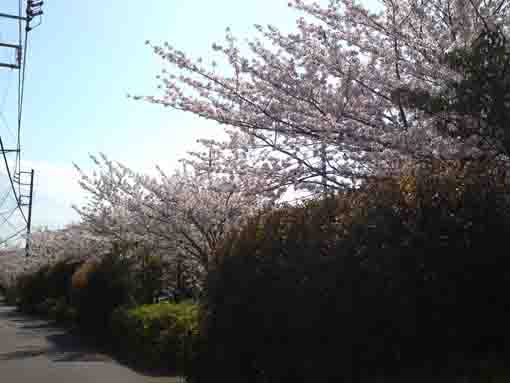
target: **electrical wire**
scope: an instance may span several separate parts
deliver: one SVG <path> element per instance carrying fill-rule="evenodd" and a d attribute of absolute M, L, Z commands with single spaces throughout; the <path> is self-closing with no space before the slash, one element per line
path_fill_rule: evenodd
<path fill-rule="evenodd" d="M 8 78 L 7 86 L 5 88 L 2 98 L 0 106 L 0 118 L 5 126 L 7 130 L 13 139 L 16 140 L 15 136 L 9 125 L 8 121 L 3 112 L 7 98 L 9 92 L 12 84 L 12 79 L 13 77 L 9 75 Z"/>
<path fill-rule="evenodd" d="M 18 169 L 19 175 L 18 190 L 18 194 L 21 195 L 21 139 L 21 133 L 22 117 L 24 97 L 25 83 L 26 67 L 28 47 L 28 29 L 25 29 L 24 42 L 23 47 L 23 51 L 22 66 L 19 72 L 19 99 L 18 110 L 18 122 L 17 147 L 15 167 L 15 173 Z M 22 34 L 21 21 L 19 23 L 20 39 L 20 43 L 22 38 Z M 21 14 L 21 0 L 20 1 L 20 16 Z"/>
<path fill-rule="evenodd" d="M 14 168 L 14 179 L 20 170 L 21 156 L 20 157 L 21 147 L 21 142 L 20 138 L 22 115 L 24 92 L 24 88 L 26 69 L 26 64 L 28 41 L 28 31 L 25 31 L 24 39 L 24 43 L 22 46 L 23 37 L 23 33 L 21 17 L 22 13 L 22 0 L 18 0 L 19 8 L 18 32 L 19 46 L 23 49 L 22 66 L 18 72 L 18 110 L 17 123 L 18 121 L 17 131 L 16 156 Z M 8 178 L 19 210 L 25 223 L 29 223 L 22 208 L 21 199 L 21 179 L 18 179 L 18 191 L 16 191 L 15 182 L 13 179 L 13 175 L 10 168 L 2 138 L 0 137 L 0 147 L 6 168 Z"/>
<path fill-rule="evenodd" d="M 9 133 L 11 137 L 15 140 L 16 140 L 16 138 L 8 123 L 8 122 L 2 110 L 0 108 L 0 119 L 6 128 L 6 129 Z"/>
<path fill-rule="evenodd" d="M 12 76 L 10 76 L 9 75 L 7 84 L 3 93 L 1 102 L 0 107 L 0 119 L 3 123 L 5 127 L 13 139 L 16 141 L 16 137 L 11 129 L 3 111 L 12 82 Z M 5 194 L 0 199 L 0 207 L 2 207 L 7 200 L 10 194 L 10 190 L 7 190 Z"/>
<path fill-rule="evenodd" d="M 10 82 L 4 94 L 0 111 L 0 117 L 7 129 L 16 141 L 16 153 L 13 170 L 11 167 L 7 158 L 7 152 L 4 146 L 4 142 L 0 134 L 0 148 L 5 166 L 11 189 L 16 201 L 16 207 L 5 216 L 0 212 L 0 217 L 3 221 L 0 225 L 1 226 L 7 223 L 11 227 L 15 228 L 9 220 L 18 209 L 23 219 L 27 225 L 17 233 L 0 243 L 0 246 L 13 238 L 24 230 L 28 229 L 28 221 L 23 209 L 21 184 L 22 186 L 21 171 L 21 131 L 23 107 L 25 84 L 26 68 L 28 45 L 28 32 L 30 31 L 29 20 L 22 17 L 23 7 L 23 0 L 18 0 L 18 41 L 17 62 L 18 66 L 17 123 L 17 137 L 11 130 L 2 110 L 9 90 Z M 9 189 L 6 194 L 0 198 L 0 207 L 4 205 L 10 193 Z M 27 21 L 23 33 L 23 24 L 22 20 Z M 43 19 L 40 18 L 39 26 Z"/>
<path fill-rule="evenodd" d="M 16 207 L 10 211 L 7 215 L 6 217 L 2 216 L 1 215 L 1 219 L 4 221 L 0 223 L 0 226 L 2 226 L 5 224 L 7 224 L 12 228 L 16 229 L 13 224 L 9 222 L 9 220 L 16 211 L 17 209 L 17 207 Z"/>
<path fill-rule="evenodd" d="M 28 223 L 27 219 L 21 206 L 21 199 L 18 197 L 12 176 L 8 162 L 2 138 L 0 137 L 0 150 L 2 153 L 7 172 L 7 175 L 9 179 L 10 185 L 16 200 L 17 204 L 17 206 L 25 222 Z"/>
<path fill-rule="evenodd" d="M 18 104 L 17 127 L 17 141 L 16 146 L 17 150 L 14 168 L 14 174 L 20 171 L 21 155 L 20 146 L 21 120 L 22 106 L 23 72 L 20 67 L 18 71 Z M 18 57 L 18 64 L 25 67 L 26 47 L 22 45 L 23 34 L 22 33 L 22 22 L 21 18 L 22 14 L 22 0 L 19 0 L 18 3 L 18 45 L 22 51 L 23 59 L 20 54 Z M 21 194 L 21 187 L 18 183 L 18 194 Z M 26 37 L 28 33 L 25 33 L 25 39 Z"/>
<path fill-rule="evenodd" d="M 9 77 L 9 81 L 6 87 L 2 97 L 0 108 L 0 118 L 2 121 L 7 130 L 14 139 L 16 140 L 15 136 L 11 129 L 10 128 L 7 120 L 3 112 L 3 110 L 12 81 L 12 77 L 10 75 Z M 4 194 L 0 199 L 0 208 L 4 205 L 8 198 L 10 194 L 10 190 L 7 190 Z"/>
<path fill-rule="evenodd" d="M 1 246 L 7 243 L 12 239 L 18 236 L 26 230 L 26 226 L 18 231 L 0 242 L 0 246 Z"/>
<path fill-rule="evenodd" d="M 8 76 L 8 82 L 3 95 L 0 107 L 0 109 L 3 109 L 5 105 L 7 98 L 9 92 L 12 84 L 12 76 Z"/>
<path fill-rule="evenodd" d="M 7 200 L 7 198 L 8 198 L 10 194 L 10 190 L 8 189 L 5 194 L 4 194 L 2 198 L 0 198 L 0 207 L 2 207 Z"/>

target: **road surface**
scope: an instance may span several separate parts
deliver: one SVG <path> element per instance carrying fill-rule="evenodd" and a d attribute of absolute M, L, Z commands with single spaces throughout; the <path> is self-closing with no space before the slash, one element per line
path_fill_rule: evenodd
<path fill-rule="evenodd" d="M 146 376 L 136 372 L 120 364 L 109 357 L 96 351 L 89 346 L 85 346 L 77 336 L 70 334 L 64 330 L 53 326 L 49 322 L 21 315 L 12 307 L 6 306 L 0 299 L 0 382 L 5 383 L 137 383 L 177 382 L 171 378 Z"/>

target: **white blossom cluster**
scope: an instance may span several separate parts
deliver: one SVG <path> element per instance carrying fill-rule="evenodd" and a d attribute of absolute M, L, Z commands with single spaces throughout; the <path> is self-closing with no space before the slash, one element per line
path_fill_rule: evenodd
<path fill-rule="evenodd" d="M 206 143 L 216 147 L 219 159 L 217 166 L 231 168 L 233 158 L 240 161 L 234 163 L 258 180 L 262 192 L 293 186 L 314 191 L 325 187 L 339 189 L 369 177 L 385 177 L 398 173 L 404 160 L 417 160 L 475 158 L 486 148 L 476 131 L 468 141 L 443 136 L 436 129 L 438 121 L 458 120 L 461 116 L 427 114 L 407 106 L 397 89 L 422 90 L 433 93 L 439 91 L 445 83 L 459 81 L 459 75 L 444 62 L 445 55 L 454 48 L 468 47 L 485 28 L 494 29 L 496 24 L 507 30 L 510 23 L 510 7 L 507 0 L 417 0 L 381 1 L 375 12 L 355 0 L 331 0 L 327 3 L 295 0 L 288 4 L 305 15 L 297 20 L 295 33 L 284 34 L 275 26 L 255 26 L 259 36 L 249 41 L 248 48 L 243 51 L 235 36 L 227 29 L 225 43 L 213 43 L 213 50 L 229 63 L 229 70 L 221 71 L 214 65 L 207 66 L 202 59 L 193 59 L 186 53 L 167 43 L 160 46 L 147 42 L 166 65 L 160 76 L 162 93 L 156 96 L 140 96 L 136 98 L 191 113 L 227 126 L 231 138 L 228 142 Z"/>

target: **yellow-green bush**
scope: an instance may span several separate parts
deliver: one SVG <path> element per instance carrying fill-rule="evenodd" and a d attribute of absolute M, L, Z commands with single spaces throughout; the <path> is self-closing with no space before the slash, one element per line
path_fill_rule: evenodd
<path fill-rule="evenodd" d="M 111 325 L 112 336 L 119 352 L 131 361 L 145 367 L 164 367 L 182 373 L 188 366 L 192 355 L 193 341 L 198 331 L 198 305 L 189 302 L 177 303 L 164 303 L 146 305 L 131 309 L 117 309 L 112 316 Z"/>

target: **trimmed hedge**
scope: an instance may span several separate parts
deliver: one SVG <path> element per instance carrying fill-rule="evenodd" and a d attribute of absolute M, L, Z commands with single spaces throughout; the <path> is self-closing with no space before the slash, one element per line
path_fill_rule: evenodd
<path fill-rule="evenodd" d="M 179 373 L 187 371 L 191 359 L 194 339 L 197 335 L 199 310 L 197 305 L 189 302 L 177 303 L 164 303 L 146 305 L 131 309 L 117 309 L 112 316 L 111 325 L 111 331 L 117 351 L 121 356 L 142 367 L 158 368 L 163 367 Z"/>
<path fill-rule="evenodd" d="M 2 286 L 1 291 L 8 305 L 18 305 L 19 301 L 18 290 L 16 286 L 17 285 L 9 285 L 7 286 Z"/>
<path fill-rule="evenodd" d="M 211 272 L 207 290 L 204 330 L 207 341 L 200 350 L 192 377 L 195 382 L 296 382 L 371 381 L 385 376 L 390 381 L 411 369 L 411 378 L 427 373 L 436 378 L 471 375 L 479 360 L 507 358 L 510 352 L 510 298 L 510 257 L 506 251 L 510 234 L 510 188 L 505 173 L 490 164 L 484 163 L 473 166 L 454 164 L 437 164 L 431 169 L 409 168 L 400 179 L 368 184 L 359 189 L 343 193 L 334 198 L 313 202 L 297 208 L 284 208 L 255 218 L 229 236 L 217 254 L 219 263 Z"/>
<path fill-rule="evenodd" d="M 32 273 L 23 275 L 19 277 L 14 287 L 17 303 L 22 310 L 29 313 L 36 313 L 43 314 L 47 313 L 52 301 L 61 301 L 65 305 L 71 305 L 71 277 L 81 264 L 81 262 L 73 261 L 62 261 L 51 265 L 46 265 Z"/>
<path fill-rule="evenodd" d="M 72 288 L 71 292 L 72 304 L 77 313 L 77 322 L 82 330 L 92 335 L 105 338 L 109 338 L 109 324 L 112 313 L 120 306 L 131 306 L 135 304 L 133 296 L 134 284 L 130 276 L 130 262 L 114 253 L 106 256 L 99 261 L 84 263 L 72 277 Z"/>

